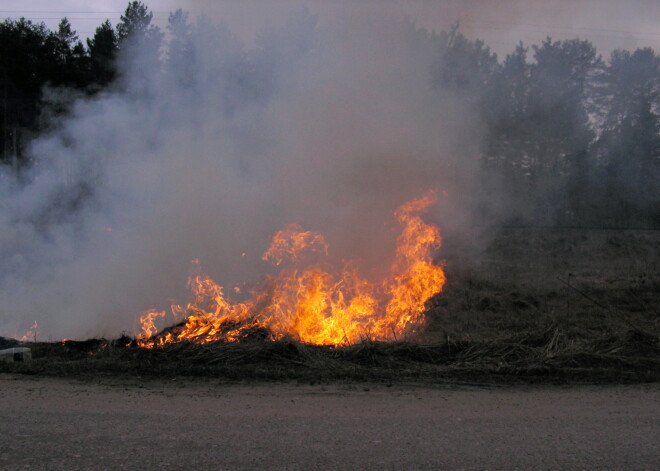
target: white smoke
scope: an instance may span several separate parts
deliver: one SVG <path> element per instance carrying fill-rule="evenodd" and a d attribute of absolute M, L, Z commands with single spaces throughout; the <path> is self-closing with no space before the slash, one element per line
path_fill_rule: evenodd
<path fill-rule="evenodd" d="M 136 328 L 136 315 L 149 307 L 165 307 L 170 300 L 186 301 L 185 283 L 191 259 L 199 258 L 204 269 L 222 285 L 257 279 L 268 267 L 260 258 L 274 232 L 292 221 L 326 236 L 333 259 L 360 259 L 366 272 L 389 263 L 396 226 L 390 214 L 400 203 L 434 189 L 446 192 L 432 216 L 444 231 L 461 230 L 469 218 L 472 167 L 476 164 L 478 122 L 460 101 L 432 88 L 430 72 L 434 52 L 417 47 L 402 17 L 374 8 L 357 10 L 350 18 L 328 17 L 314 26 L 314 17 L 297 9 L 283 25 L 271 25 L 252 48 L 244 48 L 228 27 L 205 28 L 192 36 L 192 51 L 184 73 L 160 72 L 149 67 L 148 52 L 137 52 L 125 64 L 120 86 L 91 99 L 80 99 L 54 132 L 36 139 L 30 148 L 35 167 L 20 186 L 9 173 L 0 175 L 0 257 L 0 336 L 18 335 L 37 319 L 41 338 L 113 336 Z M 245 64 L 261 69 L 245 74 Z M 257 85 L 240 81 L 249 76 Z"/>

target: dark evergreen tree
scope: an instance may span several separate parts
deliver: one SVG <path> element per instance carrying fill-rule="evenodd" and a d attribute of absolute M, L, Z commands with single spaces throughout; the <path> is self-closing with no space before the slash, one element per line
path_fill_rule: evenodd
<path fill-rule="evenodd" d="M 143 3 L 139 1 L 131 1 L 127 6 L 124 13 L 120 16 L 120 21 L 117 26 L 117 33 L 119 41 L 123 43 L 128 39 L 132 37 L 143 38 L 153 32 L 155 27 L 150 24 L 153 18 L 153 13 L 149 11 L 147 6 Z"/>
<path fill-rule="evenodd" d="M 150 82 L 155 79 L 160 70 L 160 56 L 163 39 L 163 34 L 158 27 L 152 24 L 153 14 L 144 3 L 137 1 L 131 1 L 128 5 L 116 28 L 119 50 L 119 70 L 130 71 L 131 81 L 122 84 L 134 93 L 148 93 L 150 89 Z"/>
<path fill-rule="evenodd" d="M 607 68 L 600 78 L 598 100 L 602 116 L 602 131 L 595 150 L 602 170 L 604 198 L 603 203 L 609 206 L 613 224 L 656 224 L 660 223 L 660 146 L 660 59 L 651 48 L 643 48 L 633 52 L 617 50 L 613 52 Z"/>
<path fill-rule="evenodd" d="M 459 31 L 459 25 L 455 24 L 448 32 L 443 32 L 433 38 L 437 45 L 437 61 L 433 68 L 434 82 L 436 86 L 462 94 L 472 101 L 478 102 L 481 97 L 498 66 L 497 57 L 482 40 L 470 41 Z"/>
<path fill-rule="evenodd" d="M 530 218 L 533 205 L 529 196 L 534 191 L 531 185 L 530 171 L 531 159 L 531 134 L 529 116 L 529 98 L 531 83 L 531 65 L 527 60 L 528 49 L 521 42 L 512 54 L 507 55 L 502 65 L 494 74 L 484 94 L 480 105 L 486 129 L 482 165 L 483 177 L 483 187 L 487 196 L 503 198 L 508 202 L 507 209 L 511 222 L 520 223 Z"/>
<path fill-rule="evenodd" d="M 148 57 L 147 60 L 154 60 L 158 61 L 158 56 L 162 45 L 163 35 L 159 28 L 152 24 L 153 14 L 144 3 L 137 1 L 131 1 L 128 5 L 117 26 L 117 35 L 120 49 L 129 49 L 133 47 L 139 47 L 141 51 L 156 57 Z"/>
<path fill-rule="evenodd" d="M 89 61 L 83 44 L 79 41 L 77 33 L 73 30 L 70 21 L 65 17 L 60 22 L 56 31 L 48 32 L 44 47 L 44 54 L 51 59 L 44 66 L 46 67 L 44 77 L 48 86 L 58 88 L 82 89 L 87 86 L 89 79 Z"/>
<path fill-rule="evenodd" d="M 180 9 L 169 15 L 167 28 L 170 39 L 167 46 L 167 72 L 169 76 L 173 77 L 176 82 L 184 86 L 191 86 L 194 80 L 194 65 L 196 58 L 196 54 L 192 40 L 192 27 L 188 20 L 189 14 Z"/>
<path fill-rule="evenodd" d="M 22 143 L 36 128 L 36 124 L 39 113 L 42 88 L 49 79 L 53 58 L 47 46 L 49 32 L 43 23 L 36 24 L 24 18 L 15 21 L 7 19 L 0 24 L 0 116 L 2 120 L 0 137 L 1 141 L 2 161 L 6 163 L 21 163 L 22 156 L 20 150 Z"/>
<path fill-rule="evenodd" d="M 69 20 L 65 17 L 60 22 L 58 26 L 58 30 L 49 34 L 48 39 L 53 50 L 52 51 L 57 69 L 56 73 L 62 74 L 58 77 L 52 77 L 55 79 L 60 79 L 59 83 L 65 84 L 69 84 L 69 75 L 71 74 L 73 66 L 73 48 L 78 41 L 78 37 L 76 31 L 72 29 Z"/>
<path fill-rule="evenodd" d="M 116 61 L 118 50 L 118 38 L 109 20 L 107 20 L 97 28 L 93 37 L 87 40 L 87 47 L 88 45 L 91 73 L 91 82 L 96 89 L 100 89 L 108 86 L 115 79 L 116 73 Z"/>
<path fill-rule="evenodd" d="M 522 129 L 526 136 L 521 145 L 525 161 L 521 167 L 524 172 L 535 202 L 535 218 L 537 223 L 548 224 L 552 223 L 573 224 L 580 221 L 584 207 L 584 201 L 588 194 L 589 175 L 587 170 L 591 164 L 587 162 L 590 145 L 595 136 L 590 119 L 591 99 L 589 83 L 602 68 L 602 62 L 591 42 L 581 40 L 553 41 L 548 38 L 538 46 L 533 46 L 535 62 L 529 65 L 529 78 L 526 96 L 526 109 L 521 117 L 524 121 Z"/>
<path fill-rule="evenodd" d="M 588 154 L 588 148 L 595 135 L 590 125 L 589 116 L 589 97 L 587 87 L 588 82 L 600 70 L 602 63 L 591 42 L 578 40 L 559 41 L 553 42 L 549 37 L 539 46 L 533 46 L 535 62 L 531 69 L 531 80 L 529 106 L 530 131 L 533 131 L 530 170 L 532 180 L 543 188 L 553 193 L 566 194 L 569 179 L 575 179 L 579 188 L 585 189 L 583 185 L 585 176 L 579 174 L 585 167 L 583 160 Z M 565 206 L 562 212 L 569 209 Z"/>

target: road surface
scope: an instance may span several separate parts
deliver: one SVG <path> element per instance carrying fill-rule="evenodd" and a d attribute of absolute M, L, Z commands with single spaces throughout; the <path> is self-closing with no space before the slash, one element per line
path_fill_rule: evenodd
<path fill-rule="evenodd" d="M 0 469 L 5 470 L 270 470 L 416 470 L 444 469 L 455 470 L 660 470 L 660 386 L 491 387 L 388 385 L 223 384 L 215 380 L 144 381 L 137 379 L 112 379 L 89 381 L 0 375 Z"/>

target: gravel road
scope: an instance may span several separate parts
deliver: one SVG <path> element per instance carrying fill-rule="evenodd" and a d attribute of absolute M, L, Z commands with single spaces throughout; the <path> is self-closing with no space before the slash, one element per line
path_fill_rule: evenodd
<path fill-rule="evenodd" d="M 385 385 L 222 384 L 216 381 L 142 381 L 138 379 L 113 379 L 85 381 L 0 375 L 0 470 L 225 470 L 367 469 L 382 470 L 446 469 L 457 470 L 655 470 L 660 469 L 660 385 L 565 387 L 492 387 Z"/>

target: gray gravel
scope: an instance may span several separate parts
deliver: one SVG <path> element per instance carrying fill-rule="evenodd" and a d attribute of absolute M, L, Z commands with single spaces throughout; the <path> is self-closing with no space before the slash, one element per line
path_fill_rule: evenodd
<path fill-rule="evenodd" d="M 350 385 L 317 386 L 288 384 L 231 385 L 193 380 L 142 382 L 138 379 L 82 381 L 0 375 L 0 470 L 180 470 L 187 469 L 216 470 L 363 469 L 386 470 L 442 469 L 463 470 L 589 470 L 660 470 L 660 385 L 588 387 L 539 387 L 493 388 Z"/>

